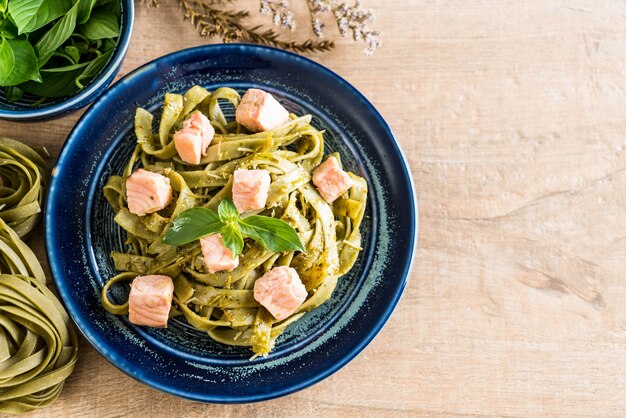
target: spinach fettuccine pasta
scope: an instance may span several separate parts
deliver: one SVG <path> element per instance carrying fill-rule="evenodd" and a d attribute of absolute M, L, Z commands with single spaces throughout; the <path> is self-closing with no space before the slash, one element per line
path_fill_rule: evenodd
<path fill-rule="evenodd" d="M 37 223 L 44 193 L 45 163 L 38 152 L 17 141 L 0 137 L 0 176 L 2 183 L 0 190 L 0 201 L 3 205 L 0 211 L 0 413 L 22 413 L 47 406 L 59 396 L 65 380 L 73 371 L 77 356 L 78 346 L 76 335 L 66 312 L 55 296 L 46 286 L 44 271 L 32 250 L 20 239 L 20 235 L 27 234 Z"/>
<path fill-rule="evenodd" d="M 47 182 L 47 172 L 44 157 L 48 155 L 44 148 L 35 150 L 21 142 L 8 138 L 0 137 L 0 217 L 22 238 L 31 231 L 40 220 L 45 187 Z"/>
<path fill-rule="evenodd" d="M 128 314 L 131 322 L 141 325 L 166 326 L 166 322 L 149 322 L 143 315 L 155 307 L 141 311 L 141 297 L 157 287 L 163 290 L 160 294 L 167 300 L 167 278 L 172 278 L 173 292 L 169 316 L 183 316 L 189 324 L 223 344 L 251 347 L 255 355 L 268 355 L 276 339 L 287 327 L 330 298 L 338 280 L 352 268 L 361 250 L 360 227 L 366 206 L 367 184 L 363 178 L 342 170 L 340 155 L 324 155 L 324 133 L 311 125 L 311 115 L 300 116 L 289 114 L 266 92 L 251 89 L 242 97 L 232 88 L 220 88 L 211 92 L 196 85 L 184 94 L 165 94 L 161 118 L 156 124 L 152 114 L 140 107 L 135 114 L 136 146 L 121 176 L 110 176 L 103 192 L 115 212 L 115 222 L 127 232 L 126 249 L 111 254 L 115 267 L 121 273 L 109 280 L 102 292 L 102 305 L 113 314 Z M 109 287 L 121 281 L 133 281 L 128 303 L 117 304 L 108 298 Z M 200 144 L 201 155 L 187 152 L 186 144 Z M 152 191 L 137 202 L 137 191 Z M 142 276 L 153 287 L 148 290 L 139 280 Z M 211 131 L 210 145 L 202 134 Z M 225 117 L 235 109 L 236 120 Z"/>

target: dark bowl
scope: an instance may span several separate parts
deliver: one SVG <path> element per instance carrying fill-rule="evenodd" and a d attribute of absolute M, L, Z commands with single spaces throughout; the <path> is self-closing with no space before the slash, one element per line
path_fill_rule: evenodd
<path fill-rule="evenodd" d="M 42 121 L 62 117 L 88 105 L 101 95 L 110 85 L 121 67 L 131 39 L 134 17 L 134 0 L 121 0 L 121 12 L 120 33 L 117 46 L 109 61 L 95 78 L 82 90 L 71 96 L 67 97 L 52 99 L 38 106 L 33 106 L 25 101 L 19 101 L 15 103 L 8 103 L 3 93 L 0 89 L 0 119 L 25 122 L 34 121 Z"/>
<path fill-rule="evenodd" d="M 50 266 L 59 295 L 82 333 L 101 354 L 125 373 L 154 388 L 192 400 L 221 403 L 252 402 L 284 395 L 306 387 L 333 373 L 357 355 L 377 334 L 391 314 L 406 284 L 417 240 L 417 203 L 406 161 L 388 125 L 366 98 L 339 76 L 311 60 L 277 49 L 248 45 L 226 44 L 193 48 L 165 56 L 145 65 L 122 79 L 95 102 L 76 125 L 61 151 L 50 187 L 45 215 L 47 252 Z M 109 252 L 122 249 L 124 234 L 113 221 L 113 212 L 101 193 L 109 175 L 120 173 L 128 159 L 136 141 L 133 131 L 134 112 L 137 105 L 157 113 L 166 92 L 183 92 L 197 83 L 211 90 L 221 86 L 230 86 L 241 91 L 254 86 L 269 91 L 290 110 L 298 114 L 312 113 L 314 126 L 325 130 L 327 152 L 339 151 L 348 169 L 366 178 L 369 186 L 368 204 L 362 229 L 364 250 L 352 270 L 340 280 L 330 300 L 307 314 L 283 333 L 269 357 L 252 360 L 249 348 L 224 346 L 175 318 L 170 321 L 168 329 L 138 327 L 130 323 L 127 317 L 108 314 L 100 304 L 100 289 L 115 272 Z M 124 293 L 110 295 L 120 303 Z"/>

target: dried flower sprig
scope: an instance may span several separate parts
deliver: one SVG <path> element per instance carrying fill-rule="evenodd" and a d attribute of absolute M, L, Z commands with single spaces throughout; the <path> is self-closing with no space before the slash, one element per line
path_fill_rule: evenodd
<path fill-rule="evenodd" d="M 191 21 L 201 36 L 217 36 L 222 38 L 223 42 L 249 42 L 267 45 L 302 53 L 324 52 L 332 49 L 336 46 L 333 41 L 316 41 L 308 38 L 305 42 L 289 41 L 283 40 L 278 33 L 271 29 L 263 30 L 262 26 L 248 26 L 242 22 L 251 15 L 245 10 L 232 10 L 224 7 L 233 4 L 233 0 L 178 0 L 179 5 L 184 13 L 184 18 Z M 292 12 L 286 10 L 289 4 L 285 1 L 280 2 L 273 2 L 269 5 L 271 14 L 276 9 L 279 21 L 279 26 L 295 30 L 295 23 Z M 141 0 L 150 7 L 156 7 L 160 4 L 160 0 Z"/>
<path fill-rule="evenodd" d="M 339 0 L 307 0 L 307 3 L 311 18 L 311 24 L 314 34 L 319 37 L 323 36 L 324 25 L 319 17 L 332 13 L 336 22 L 340 35 L 346 37 L 350 32 L 355 41 L 363 40 L 367 45 L 363 52 L 367 55 L 373 54 L 376 49 L 382 45 L 381 37 L 382 33 L 369 28 L 369 24 L 375 20 L 375 15 L 372 9 L 363 9 L 360 0 L 356 0 L 352 6 L 348 6 L 346 3 Z"/>
<path fill-rule="evenodd" d="M 147 5 L 149 8 L 152 7 L 158 7 L 160 3 L 160 0 L 142 0 L 142 3 Z"/>
<path fill-rule="evenodd" d="M 224 42 L 242 41 L 268 45 L 299 52 L 322 52 L 331 50 L 336 46 L 332 40 L 316 41 L 310 39 L 303 42 L 283 40 L 280 34 L 273 29 L 263 30 L 262 26 L 249 26 L 241 22 L 250 16 L 250 12 L 243 10 L 236 11 L 224 7 L 232 4 L 236 0 L 177 0 L 184 13 L 184 18 L 190 20 L 202 36 L 220 36 Z M 355 0 L 351 6 L 341 0 L 306 0 L 309 11 L 312 31 L 318 37 L 323 37 L 325 26 L 323 19 L 327 16 L 332 16 L 342 38 L 351 35 L 354 41 L 363 41 L 366 45 L 363 51 L 367 55 L 373 54 L 382 44 L 380 31 L 371 29 L 369 25 L 376 20 L 374 10 L 362 8 L 361 0 Z M 287 0 L 260 0 L 259 12 L 263 15 L 271 15 L 273 26 L 292 31 L 296 30 L 296 22 Z M 159 5 L 160 0 L 141 0 L 151 8 Z"/>
<path fill-rule="evenodd" d="M 286 28 L 291 31 L 295 31 L 296 25 L 293 13 L 289 9 L 289 2 L 286 0 L 279 1 L 265 0 L 261 0 L 259 12 L 264 15 L 272 14 L 272 20 L 274 25 L 282 28 Z"/>
<path fill-rule="evenodd" d="M 319 41 L 307 40 L 303 42 L 289 41 L 282 40 L 279 34 L 272 29 L 262 30 L 261 26 L 250 27 L 240 22 L 249 16 L 249 12 L 243 10 L 237 11 L 226 10 L 212 5 L 205 0 L 178 0 L 185 13 L 185 18 L 190 19 L 202 36 L 220 36 L 226 42 L 244 41 L 268 45 L 297 52 L 316 52 L 327 51 L 335 47 L 333 41 Z"/>

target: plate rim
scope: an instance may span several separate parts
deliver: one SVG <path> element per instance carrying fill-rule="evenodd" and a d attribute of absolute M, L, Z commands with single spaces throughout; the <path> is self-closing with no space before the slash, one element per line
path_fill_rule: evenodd
<path fill-rule="evenodd" d="M 151 388 L 185 399 L 203 402 L 228 404 L 249 403 L 273 399 L 293 393 L 313 385 L 333 374 L 355 358 L 378 334 L 388 321 L 404 293 L 416 259 L 419 237 L 419 209 L 414 180 L 406 156 L 390 126 L 371 102 L 350 83 L 335 72 L 311 59 L 285 50 L 262 45 L 231 43 L 203 45 L 179 50 L 156 58 L 139 66 L 116 82 L 108 89 L 83 113 L 70 132 L 59 153 L 53 169 L 46 202 L 44 220 L 46 253 L 48 258 L 49 269 L 61 301 L 78 329 L 85 338 L 107 361 L 125 374 Z M 410 250 L 410 258 L 402 268 L 402 279 L 394 296 L 386 305 L 384 313 L 362 338 L 360 343 L 350 348 L 341 359 L 328 368 L 321 370 L 297 384 L 275 390 L 267 394 L 243 396 L 231 395 L 198 395 L 178 390 L 141 379 L 141 373 L 120 366 L 113 355 L 98 340 L 85 332 L 74 318 L 75 312 L 75 304 L 62 284 L 64 274 L 54 262 L 60 258 L 57 254 L 58 250 L 54 248 L 52 210 L 59 174 L 73 145 L 81 137 L 77 133 L 84 128 L 86 118 L 105 101 L 124 82 L 133 78 L 150 67 L 163 62 L 176 61 L 176 57 L 207 49 L 212 50 L 226 49 L 233 50 L 241 49 L 240 54 L 249 49 L 263 52 L 283 54 L 287 59 L 299 61 L 325 73 L 351 91 L 375 116 L 379 124 L 385 130 L 402 162 L 402 174 L 408 182 L 410 195 L 410 217 L 414 227 L 411 231 L 410 240 L 412 244 Z"/>

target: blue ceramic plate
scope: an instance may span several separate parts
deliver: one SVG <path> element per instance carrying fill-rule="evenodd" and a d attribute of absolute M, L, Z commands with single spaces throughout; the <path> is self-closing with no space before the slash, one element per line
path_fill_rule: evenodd
<path fill-rule="evenodd" d="M 231 44 L 207 46 L 185 50 L 157 59 L 125 77 L 98 99 L 77 123 L 60 154 L 50 187 L 46 212 L 46 242 L 50 266 L 59 294 L 78 327 L 95 348 L 112 363 L 127 374 L 152 387 L 177 396 L 204 402 L 233 403 L 258 401 L 285 395 L 314 384 L 339 369 L 358 354 L 377 334 L 391 314 L 405 287 L 416 243 L 417 207 L 406 162 L 391 131 L 381 116 L 363 96 L 345 81 L 327 69 L 303 57 L 267 47 Z M 113 213 L 102 195 L 102 187 L 109 175 L 120 173 L 134 147 L 133 122 L 135 107 L 141 106 L 157 113 L 165 92 L 184 92 L 196 83 L 212 90 L 223 85 L 243 90 L 253 86 L 273 93 L 291 112 L 314 114 L 313 125 L 326 130 L 327 152 L 339 151 L 348 168 L 366 178 L 370 188 L 366 219 L 363 226 L 364 250 L 352 271 L 341 279 L 331 299 L 286 330 L 269 356 L 250 361 L 250 349 L 222 345 L 178 319 L 171 320 L 169 329 L 155 329 L 133 326 L 126 317 L 108 314 L 100 305 L 100 288 L 115 272 L 109 254 L 114 249 L 122 249 L 124 235 L 113 221 Z M 112 298 L 122 299 L 123 294 L 114 294 Z"/>

